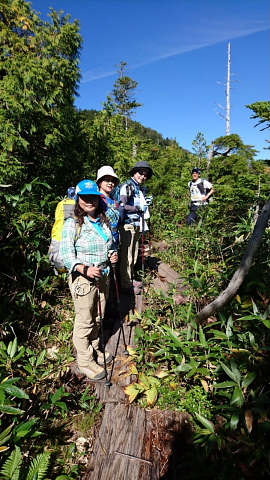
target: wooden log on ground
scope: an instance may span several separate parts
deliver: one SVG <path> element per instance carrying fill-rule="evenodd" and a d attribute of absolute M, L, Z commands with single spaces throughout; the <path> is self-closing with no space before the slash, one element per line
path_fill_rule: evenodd
<path fill-rule="evenodd" d="M 82 480 L 159 480 L 167 474 L 167 478 L 176 478 L 173 473 L 181 457 L 181 452 L 185 450 L 186 441 L 192 430 L 188 415 L 170 411 L 148 410 L 133 406 L 120 404 L 116 405 L 106 404 L 101 426 L 96 439 L 94 449 L 88 465 L 87 471 Z"/>
<path fill-rule="evenodd" d="M 182 280 L 179 273 L 177 272 L 168 265 L 163 262 L 158 258 L 154 257 L 149 257 L 147 260 L 147 265 L 150 270 L 154 273 L 153 279 L 150 285 L 157 291 L 163 291 L 167 292 L 171 286 L 174 286 L 176 292 L 180 293 L 183 289 Z"/>
<path fill-rule="evenodd" d="M 130 365 L 132 358 L 124 355 L 124 343 L 132 347 L 134 346 L 134 329 L 140 323 L 135 314 L 143 309 L 143 295 L 129 296 L 121 296 L 119 317 L 112 325 L 108 325 L 105 329 L 107 336 L 106 349 L 114 355 L 115 359 L 110 371 L 111 387 L 106 386 L 103 381 L 95 384 L 95 393 L 101 402 L 105 404 L 101 425 L 95 438 L 93 450 L 89 458 L 88 469 L 81 480 L 173 480 L 178 478 L 175 474 L 182 453 L 192 430 L 192 425 L 187 414 L 176 412 L 140 408 L 134 405 L 129 405 L 127 397 L 124 392 L 124 387 L 137 379 L 130 371 Z M 176 282 L 177 288 L 181 289 L 181 282 L 177 283 L 180 276 L 169 267 L 162 263 L 161 271 L 165 278 L 160 287 L 166 291 L 172 283 Z M 125 341 L 121 332 L 121 319 L 125 319 L 123 326 Z M 158 288 L 154 279 L 153 288 Z"/>

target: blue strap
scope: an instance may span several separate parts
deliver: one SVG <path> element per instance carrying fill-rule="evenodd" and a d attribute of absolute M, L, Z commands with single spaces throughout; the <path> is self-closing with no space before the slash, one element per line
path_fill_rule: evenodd
<path fill-rule="evenodd" d="M 99 218 L 96 219 L 96 221 L 91 220 L 88 216 L 87 218 L 95 228 L 96 229 L 98 234 L 107 242 L 109 240 L 109 236 L 107 236 L 107 235 L 104 230 L 103 231 L 102 225 Z"/>

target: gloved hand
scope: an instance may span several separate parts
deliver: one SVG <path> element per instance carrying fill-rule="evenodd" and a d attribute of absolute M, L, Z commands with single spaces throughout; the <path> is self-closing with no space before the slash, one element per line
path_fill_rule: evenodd
<path fill-rule="evenodd" d="M 147 209 L 147 205 L 142 205 L 144 206 L 140 207 L 139 212 L 141 213 L 145 213 Z"/>
<path fill-rule="evenodd" d="M 153 201 L 153 196 L 148 196 L 146 197 L 145 198 L 146 204 L 147 206 L 151 206 Z"/>

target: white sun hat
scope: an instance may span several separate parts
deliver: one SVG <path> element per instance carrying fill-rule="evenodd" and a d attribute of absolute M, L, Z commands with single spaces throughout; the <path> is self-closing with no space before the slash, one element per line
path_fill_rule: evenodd
<path fill-rule="evenodd" d="M 107 176 L 107 175 L 115 178 L 116 179 L 116 183 L 118 184 L 120 180 L 118 176 L 116 174 L 111 166 L 104 166 L 100 168 L 97 173 L 97 177 L 96 182 L 101 182 L 99 181 L 103 178 L 101 177 Z"/>

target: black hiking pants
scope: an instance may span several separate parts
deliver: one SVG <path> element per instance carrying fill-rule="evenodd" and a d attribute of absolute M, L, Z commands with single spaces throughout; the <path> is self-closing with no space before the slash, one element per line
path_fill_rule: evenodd
<path fill-rule="evenodd" d="M 196 204 L 191 203 L 190 210 L 190 212 L 187 219 L 187 223 L 189 226 L 193 224 L 197 221 L 198 217 L 197 210 L 199 209 L 199 205 L 194 205 Z"/>

